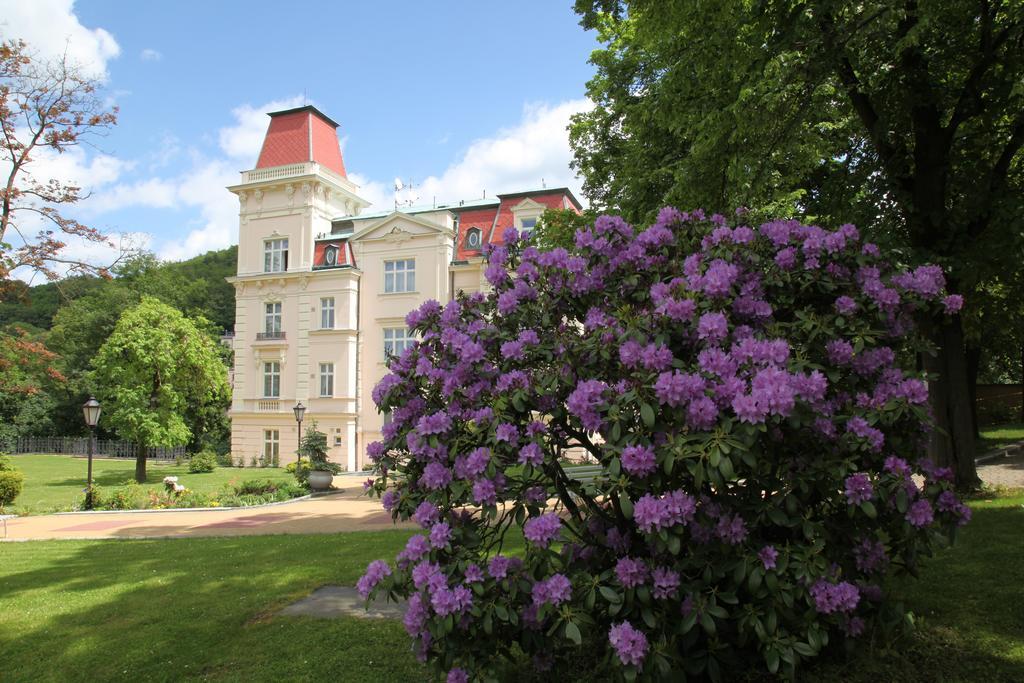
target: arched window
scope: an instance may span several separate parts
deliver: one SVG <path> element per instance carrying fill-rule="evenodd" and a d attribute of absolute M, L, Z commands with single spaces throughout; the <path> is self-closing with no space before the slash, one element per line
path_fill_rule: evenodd
<path fill-rule="evenodd" d="M 467 249 L 480 249 L 482 237 L 481 230 L 477 228 L 472 228 L 467 231 L 466 242 Z"/>

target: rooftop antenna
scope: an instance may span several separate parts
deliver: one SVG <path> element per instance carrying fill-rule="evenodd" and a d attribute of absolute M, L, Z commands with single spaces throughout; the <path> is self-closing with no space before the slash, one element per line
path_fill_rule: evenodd
<path fill-rule="evenodd" d="M 542 177 L 541 182 L 542 189 L 546 189 L 546 183 L 544 177 L 543 179 Z"/>
<path fill-rule="evenodd" d="M 399 177 L 395 177 L 393 186 L 394 190 L 394 206 L 396 211 L 403 207 L 411 207 L 420 197 L 414 193 L 414 185 L 411 180 L 403 182 Z"/>

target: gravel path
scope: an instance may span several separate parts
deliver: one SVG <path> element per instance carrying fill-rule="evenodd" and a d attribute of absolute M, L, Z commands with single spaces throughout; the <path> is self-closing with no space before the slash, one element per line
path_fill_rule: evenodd
<path fill-rule="evenodd" d="M 978 466 L 978 474 L 985 483 L 994 486 L 1002 486 L 1014 488 L 1024 488 L 1024 448 L 1018 448 L 1017 453 L 1010 457 L 991 460 Z"/>

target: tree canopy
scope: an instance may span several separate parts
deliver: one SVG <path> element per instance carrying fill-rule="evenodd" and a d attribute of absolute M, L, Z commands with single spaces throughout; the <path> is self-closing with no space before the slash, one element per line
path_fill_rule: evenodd
<path fill-rule="evenodd" d="M 570 131 L 575 165 L 585 178 L 584 192 L 598 207 L 620 209 L 629 220 L 648 218 L 663 203 L 722 211 L 748 205 L 772 214 L 795 215 L 827 225 L 856 223 L 902 262 L 938 262 L 950 272 L 950 288 L 965 295 L 969 309 L 993 292 L 992 282 L 1015 273 L 1024 248 L 1022 147 L 1024 137 L 1024 7 L 1021 3 L 964 0 L 936 3 L 830 0 L 693 3 L 664 3 L 651 0 L 577 0 L 584 26 L 596 29 L 604 46 L 591 57 L 598 72 L 587 88 L 596 108 L 575 117 Z M 925 356 L 926 365 L 943 381 L 933 384 L 933 410 L 950 439 L 932 445 L 950 461 L 973 462 L 973 429 L 969 417 L 964 331 L 959 318 L 935 322 L 930 333 L 938 354 Z M 967 328 L 968 340 L 1004 334 L 1005 321 L 981 330 Z"/>
<path fill-rule="evenodd" d="M 226 369 L 211 338 L 202 332 L 205 322 L 191 320 L 176 309 L 151 297 L 144 297 L 138 305 L 124 312 L 92 362 L 93 369 L 89 378 L 96 396 L 104 405 L 103 420 L 123 438 L 137 442 L 142 446 L 136 464 L 136 479 L 145 482 L 146 447 L 185 445 L 193 435 L 187 417 L 190 413 L 194 418 L 226 410 L 229 397 Z"/>

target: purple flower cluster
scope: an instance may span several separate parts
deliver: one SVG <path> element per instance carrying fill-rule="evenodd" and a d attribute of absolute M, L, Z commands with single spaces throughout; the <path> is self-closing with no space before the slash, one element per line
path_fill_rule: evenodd
<path fill-rule="evenodd" d="M 777 565 L 778 552 L 772 545 L 765 545 L 758 553 L 758 558 L 760 559 L 765 570 L 770 570 L 775 569 Z"/>
<path fill-rule="evenodd" d="M 566 402 L 568 410 L 579 418 L 585 429 L 593 431 L 600 429 L 602 419 L 599 410 L 604 403 L 603 393 L 609 388 L 607 384 L 599 380 L 587 380 L 580 383 L 568 397 Z"/>
<path fill-rule="evenodd" d="M 845 495 L 850 505 L 858 505 L 871 500 L 873 496 L 873 487 L 869 476 L 865 473 L 856 473 L 846 478 L 845 483 Z"/>
<path fill-rule="evenodd" d="M 572 592 L 572 585 L 568 578 L 562 574 L 555 574 L 544 580 L 539 581 L 532 586 L 532 595 L 534 604 L 538 606 L 545 604 L 558 605 L 570 599 Z"/>
<path fill-rule="evenodd" d="M 650 446 L 644 446 L 632 445 L 625 448 L 622 453 L 621 460 L 622 467 L 631 475 L 640 477 L 648 475 L 655 471 L 657 467 L 656 459 L 654 451 Z"/>
<path fill-rule="evenodd" d="M 848 582 L 832 583 L 824 579 L 820 579 L 812 585 L 809 592 L 813 600 L 816 611 L 822 614 L 830 614 L 838 612 L 852 612 L 858 605 L 860 598 L 859 590 L 856 586 Z"/>
<path fill-rule="evenodd" d="M 367 599 L 374 587 L 382 581 L 386 576 L 390 576 L 392 572 L 390 566 L 385 562 L 381 560 L 374 560 L 369 564 L 365 573 L 357 582 L 357 589 L 360 595 L 363 599 Z"/>
<path fill-rule="evenodd" d="M 612 626 L 609 632 L 609 641 L 621 662 L 626 665 L 641 666 L 648 651 L 648 641 L 644 633 L 634 628 L 630 622 L 626 621 Z"/>
<path fill-rule="evenodd" d="M 523 532 L 526 539 L 536 546 L 541 547 L 547 547 L 551 542 L 557 538 L 561 531 L 562 523 L 558 515 L 554 513 L 549 513 L 527 520 L 523 526 Z"/>
<path fill-rule="evenodd" d="M 641 560 L 625 557 L 619 559 L 615 567 L 615 574 L 620 584 L 625 588 L 633 588 L 644 584 L 648 578 L 648 569 L 645 563 Z"/>
<path fill-rule="evenodd" d="M 674 597 L 680 585 L 681 578 L 679 573 L 666 567 L 657 567 L 652 571 L 651 576 L 653 584 L 653 594 L 656 599 L 669 599 Z"/>
<path fill-rule="evenodd" d="M 650 533 L 662 529 L 669 529 L 680 524 L 685 524 L 691 521 L 696 511 L 696 499 L 681 490 L 676 490 L 659 497 L 650 494 L 646 494 L 634 504 L 634 520 L 641 532 Z"/>

